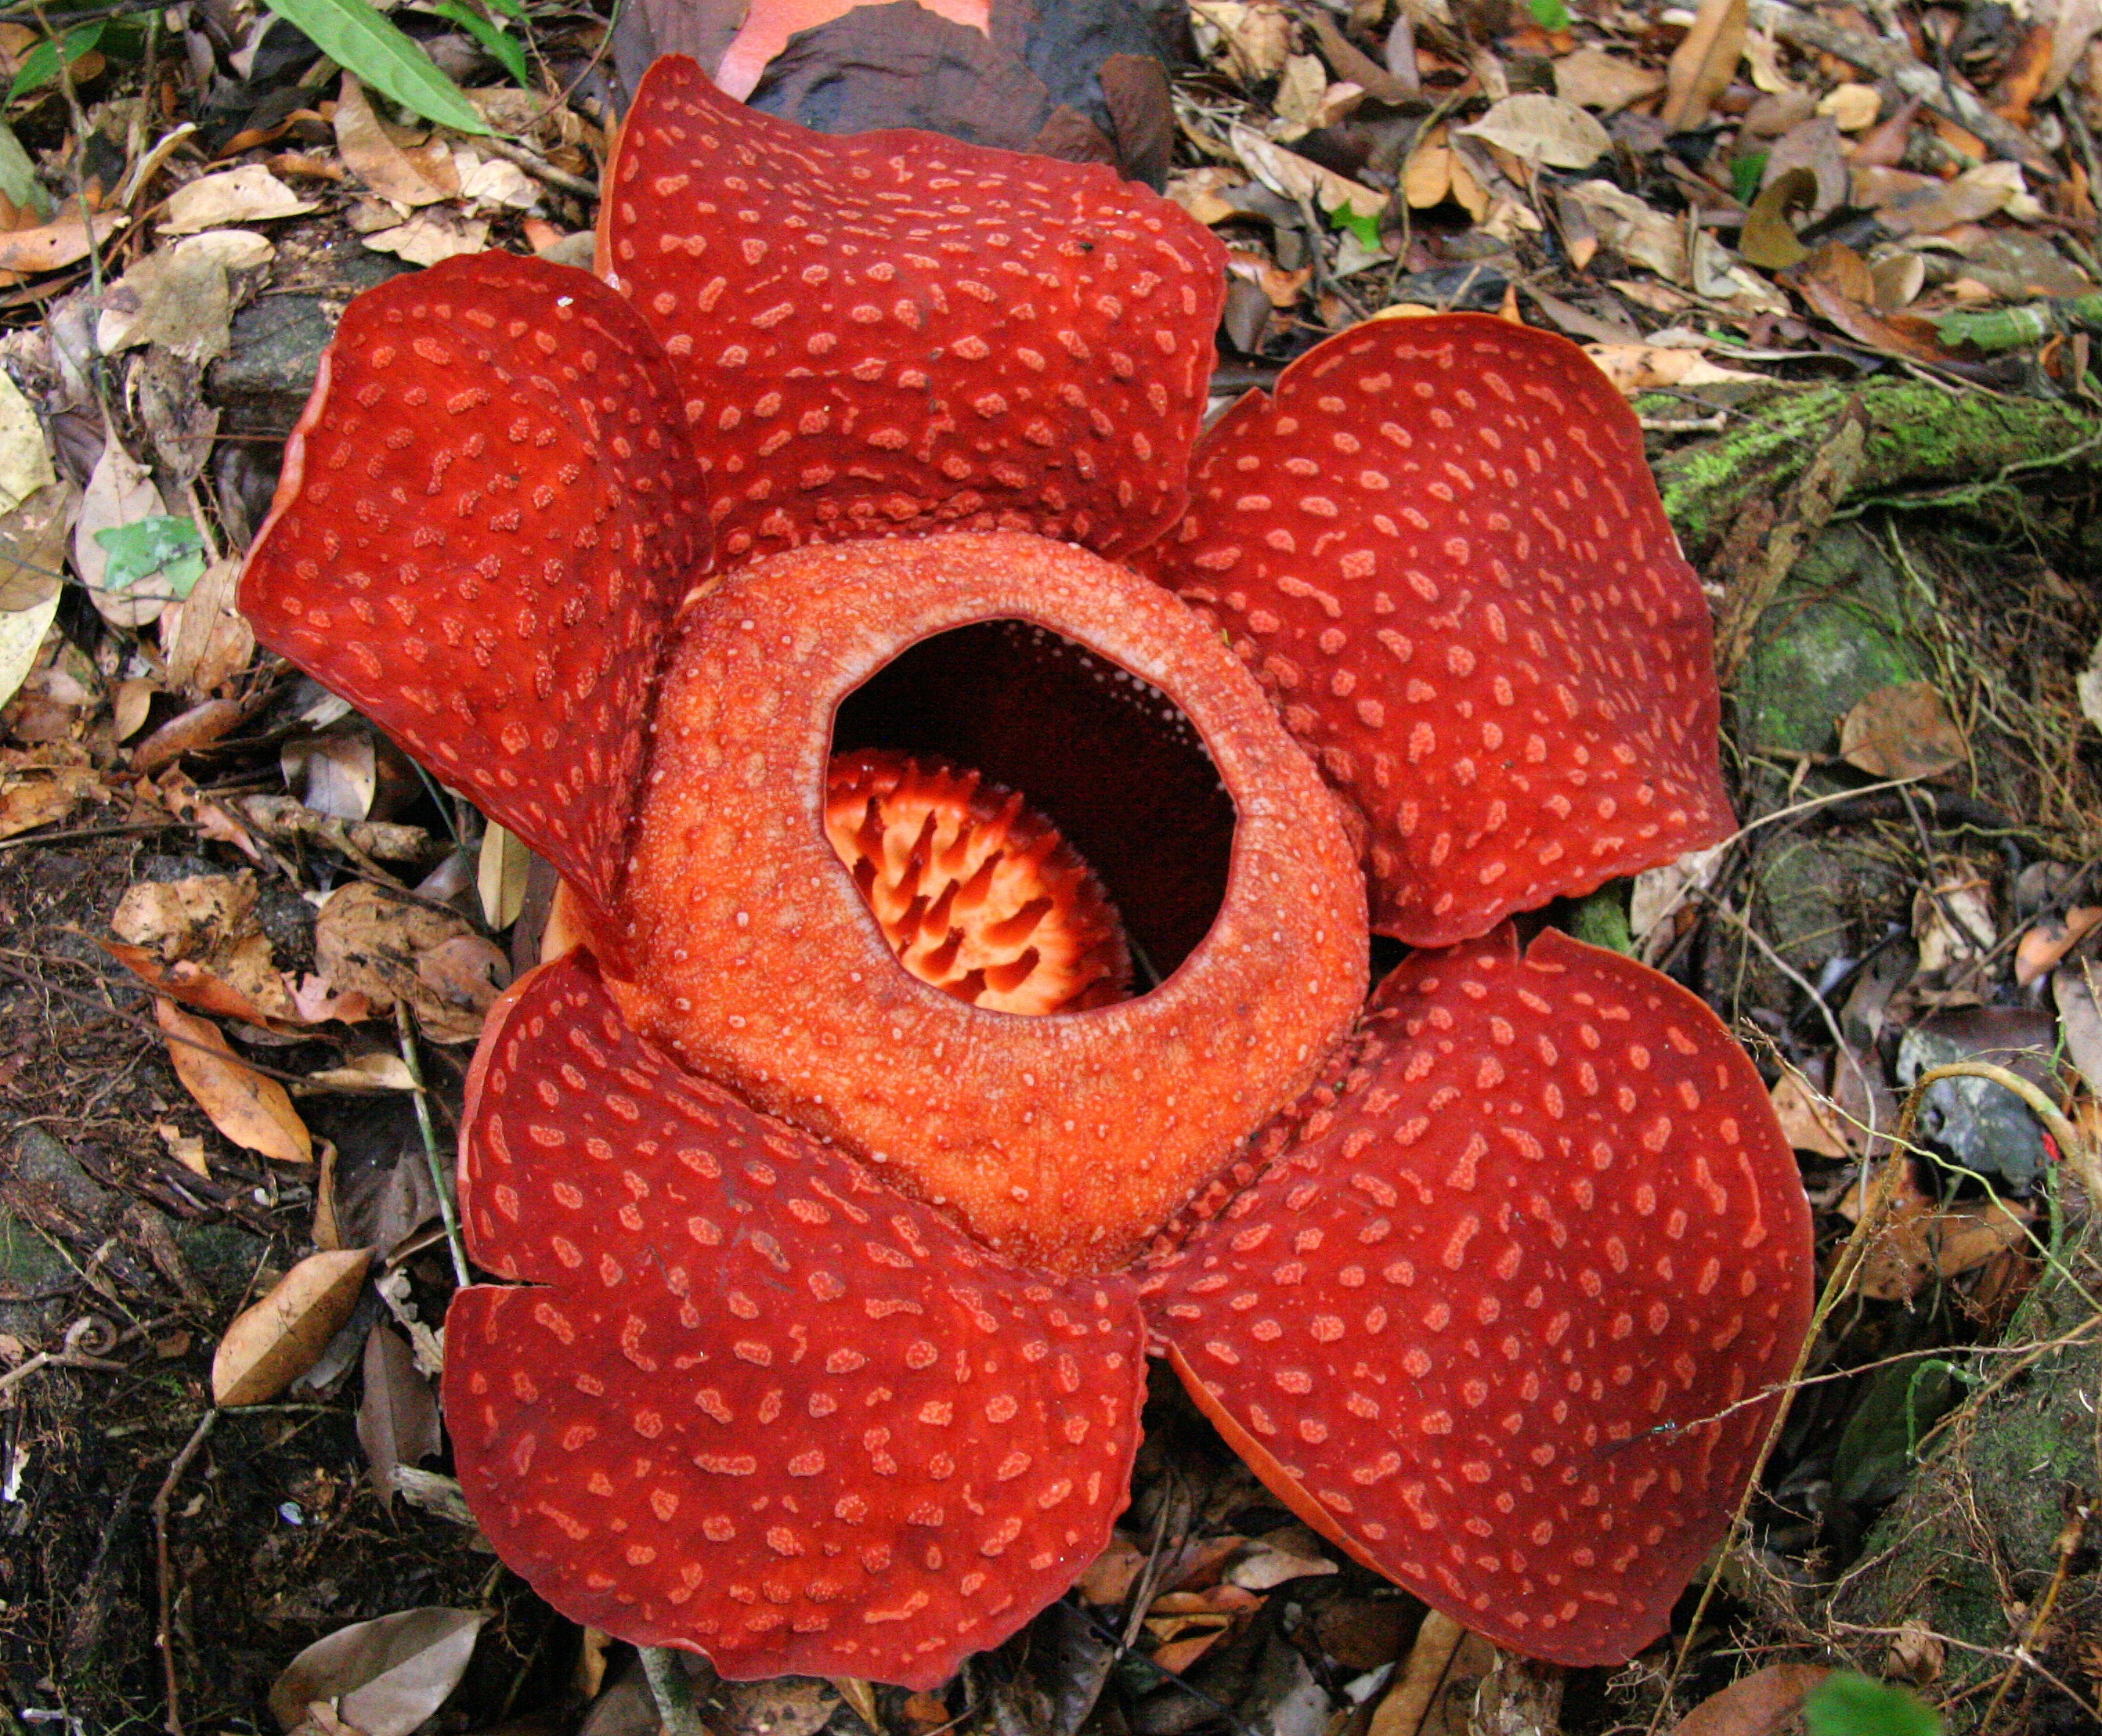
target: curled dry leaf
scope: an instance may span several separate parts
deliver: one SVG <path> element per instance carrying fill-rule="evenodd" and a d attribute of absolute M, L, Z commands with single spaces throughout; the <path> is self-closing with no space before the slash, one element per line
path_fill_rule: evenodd
<path fill-rule="evenodd" d="M 1740 1680 L 1696 1706 L 1674 1729 L 1671 1736 L 1776 1736 L 1798 1715 L 1803 1700 L 1830 1672 L 1826 1667 L 1797 1664 L 1771 1665 Z"/>
<path fill-rule="evenodd" d="M 179 1078 L 221 1133 L 235 1143 L 277 1162 L 307 1163 L 313 1160 L 313 1139 L 282 1086 L 245 1065 L 235 1055 L 216 1026 L 183 1010 L 166 996 L 155 996 L 155 1018 L 169 1038 L 170 1057 Z"/>
<path fill-rule="evenodd" d="M 465 1673 L 483 1618 L 477 1611 L 433 1607 L 408 1610 L 339 1629 L 301 1651 L 273 1685 L 269 1697 L 270 1711 L 288 1732 L 301 1723 L 313 1703 L 332 1704 L 337 1718 L 368 1736 L 407 1736 L 441 1708 Z"/>
<path fill-rule="evenodd" d="M 333 122 L 338 151 L 345 166 L 358 176 L 370 190 L 400 206 L 413 208 L 455 197 L 461 192 L 461 183 L 449 150 L 441 140 L 413 146 L 400 144 L 373 109 L 360 82 L 347 71 L 343 76 Z"/>
<path fill-rule="evenodd" d="M 128 889 L 111 919 L 111 931 L 131 948 L 151 948 L 168 972 L 153 972 L 126 950 L 111 953 L 157 988 L 195 1008 L 258 1024 L 296 1017 L 295 1009 L 259 920 L 258 887 L 251 872 L 244 870 L 237 875 L 193 876 L 175 881 L 138 883 Z"/>
<path fill-rule="evenodd" d="M 406 998 L 424 1034 L 440 1042 L 471 1041 L 479 1034 L 483 1015 L 508 980 L 508 959 L 459 916 L 359 882 L 332 892 L 317 917 L 315 942 L 317 969 L 338 994 L 361 994 L 375 1013 L 389 1012 L 397 998 Z"/>
<path fill-rule="evenodd" d="M 313 1366 L 353 1310 L 370 1260 L 370 1247 L 315 1253 L 298 1262 L 262 1299 L 233 1321 L 215 1353 L 212 1372 L 213 1399 L 224 1407 L 267 1402 Z"/>
<path fill-rule="evenodd" d="M 11 378 L 0 371 L 0 512 L 11 512 L 39 489 L 51 485 L 56 480 L 45 436 L 35 410 Z"/>
<path fill-rule="evenodd" d="M 1930 683 L 1909 681 L 1874 689 L 1847 713 L 1839 727 L 1841 755 L 1849 764 L 1881 779 L 1931 776 L 1966 761 L 1969 746 L 1959 728 L 1949 716 L 1938 690 Z"/>
<path fill-rule="evenodd" d="M 1763 189 L 1748 211 L 1739 241 L 1739 250 L 1749 264 L 1774 271 L 1798 264 L 1809 257 L 1809 250 L 1798 238 L 1787 219 L 1792 211 L 1808 207 L 1816 197 L 1816 178 L 1807 168 L 1795 168 L 1772 181 Z"/>
<path fill-rule="evenodd" d="M 530 850 L 516 835 L 492 822 L 485 832 L 478 855 L 477 892 L 485 920 L 493 930 L 502 932 L 517 921 L 525 902 L 527 876 L 533 860 Z"/>

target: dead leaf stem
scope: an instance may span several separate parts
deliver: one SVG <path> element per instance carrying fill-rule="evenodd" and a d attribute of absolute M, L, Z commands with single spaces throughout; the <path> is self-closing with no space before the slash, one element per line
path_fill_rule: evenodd
<path fill-rule="evenodd" d="M 438 1201 L 456 1283 L 463 1290 L 472 1283 L 451 1185 L 432 1115 L 412 1016 L 406 997 L 397 998 L 395 1008 L 399 1049 L 415 1087 L 413 1094 L 419 1127 L 433 1186 Z M 667 1720 L 667 1736 L 676 1736 Z"/>

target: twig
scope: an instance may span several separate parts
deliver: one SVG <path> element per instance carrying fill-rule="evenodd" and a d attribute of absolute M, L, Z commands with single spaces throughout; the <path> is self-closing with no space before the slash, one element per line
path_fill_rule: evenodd
<path fill-rule="evenodd" d="M 601 194 L 598 184 L 557 168 L 530 150 L 495 136 L 477 137 L 476 148 L 512 164 L 550 188 L 588 202 L 596 202 Z"/>
<path fill-rule="evenodd" d="M 185 1446 L 174 1460 L 151 1505 L 155 1530 L 158 1605 L 157 1645 L 162 1655 L 165 1676 L 166 1712 L 163 1727 L 168 1736 L 184 1736 L 180 1713 L 179 1685 L 172 1625 L 172 1574 L 167 1538 L 167 1524 L 170 1504 L 174 1491 L 211 1431 L 220 1413 L 215 1407 L 205 1412 Z"/>
<path fill-rule="evenodd" d="M 396 1009 L 398 1043 L 401 1056 L 412 1079 L 416 1114 L 432 1183 L 437 1194 L 456 1282 L 460 1288 L 468 1287 L 472 1282 L 462 1238 L 454 1197 L 432 1118 L 413 1023 L 406 998 L 397 997 Z"/>

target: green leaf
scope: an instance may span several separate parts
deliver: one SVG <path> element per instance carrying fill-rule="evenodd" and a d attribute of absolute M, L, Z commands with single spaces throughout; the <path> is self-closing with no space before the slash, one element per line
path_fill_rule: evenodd
<path fill-rule="evenodd" d="M 1869 1380 L 1862 1389 L 1833 1454 L 1832 1492 L 1837 1500 L 1855 1505 L 1888 1501 L 1900 1492 L 1915 1462 L 1920 1437 L 1955 1403 L 1961 1373 L 1953 1363 L 1940 1358 L 1926 1357 L 1887 1364 Z"/>
<path fill-rule="evenodd" d="M 1572 24 L 1571 16 L 1563 0 L 1528 0 L 1528 9 L 1533 19 L 1543 29 L 1552 33 L 1568 30 Z"/>
<path fill-rule="evenodd" d="M 19 209 L 32 212 L 41 219 L 48 219 L 52 207 L 48 194 L 36 178 L 33 164 L 11 127 L 0 119 L 0 193 Z"/>
<path fill-rule="evenodd" d="M 463 25 L 521 87 L 530 88 L 530 75 L 524 52 L 520 42 L 459 0 L 438 0 L 430 9 L 439 16 Z"/>
<path fill-rule="evenodd" d="M 25 57 L 9 90 L 7 100 L 8 103 L 55 80 L 59 66 L 58 49 L 53 39 L 47 38 L 36 45 Z M 103 33 L 107 20 L 97 20 L 68 33 L 64 39 L 66 64 L 72 65 L 97 45 Z"/>
<path fill-rule="evenodd" d="M 143 580 L 158 578 L 162 589 L 176 599 L 185 598 L 206 568 L 203 539 L 195 525 L 186 519 L 157 516 L 95 532 L 95 539 L 110 554 L 103 582 L 106 591 L 122 591 Z"/>
<path fill-rule="evenodd" d="M 1749 204 L 1757 197 L 1763 179 L 1768 153 L 1763 151 L 1755 151 L 1732 159 L 1729 165 L 1734 194 L 1741 203 Z"/>
<path fill-rule="evenodd" d="M 492 131 L 472 106 L 419 46 L 364 0 L 265 0 L 270 9 L 306 34 L 323 53 L 364 82 L 430 121 L 468 134 L 486 135 Z"/>
<path fill-rule="evenodd" d="M 1803 1708 L 1810 1736 L 1940 1736 L 1943 1726 L 1940 1716 L 1906 1690 L 1878 1683 L 1858 1674 L 1836 1672 L 1825 1679 L 1805 1700 Z"/>
<path fill-rule="evenodd" d="M 1333 228 L 1353 234 L 1368 248 L 1378 249 L 1381 241 L 1380 228 L 1377 216 L 1359 214 L 1346 202 L 1327 212 L 1328 220 Z"/>
<path fill-rule="evenodd" d="M 1632 957 L 1635 950 L 1628 911 L 1632 882 L 1625 879 L 1612 880 L 1590 894 L 1572 902 L 1568 908 L 1568 932 L 1579 940 Z"/>

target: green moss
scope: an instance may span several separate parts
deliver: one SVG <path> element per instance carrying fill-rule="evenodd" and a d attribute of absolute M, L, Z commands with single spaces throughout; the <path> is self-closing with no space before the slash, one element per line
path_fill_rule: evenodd
<path fill-rule="evenodd" d="M 1931 673 L 1925 652 L 1907 630 L 1907 609 L 1900 578 L 1874 540 L 1856 526 L 1843 525 L 1829 530 L 1797 566 L 1763 618 L 1754 652 L 1735 686 L 1740 740 L 1749 752 L 1786 755 L 1828 751 L 1833 747 L 1836 721 L 1868 693 L 1887 684 L 1927 679 Z"/>
<path fill-rule="evenodd" d="M 2051 459 L 2102 435 L 2102 418 L 2060 403 L 1956 395 L 1922 382 L 1874 383 L 1859 389 L 1871 425 L 1865 462 L 1854 490 L 1856 497 L 1987 480 L 2006 465 Z M 1856 393 L 1850 386 L 1780 389 L 1753 405 L 1723 435 L 1666 456 L 1656 467 L 1666 509 L 1689 555 L 1698 562 L 1713 553 L 1742 505 L 1756 495 L 1775 494 L 1791 483 L 1824 443 Z M 2102 470 L 2102 451 L 2086 460 L 2091 469 Z"/>

